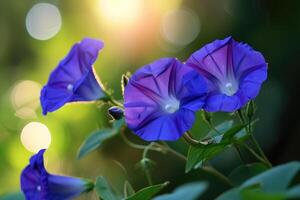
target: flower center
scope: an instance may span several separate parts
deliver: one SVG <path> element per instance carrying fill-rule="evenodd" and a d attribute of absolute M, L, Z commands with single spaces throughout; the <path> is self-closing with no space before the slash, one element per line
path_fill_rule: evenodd
<path fill-rule="evenodd" d="M 168 113 L 172 113 L 176 112 L 179 108 L 180 106 L 180 102 L 176 99 L 174 98 L 172 98 L 167 101 L 166 102 L 164 105 L 164 110 Z"/>
<path fill-rule="evenodd" d="M 36 190 L 40 192 L 41 190 L 41 186 L 39 184 L 36 188 Z"/>
<path fill-rule="evenodd" d="M 221 88 L 221 92 L 227 95 L 227 96 L 231 96 L 235 94 L 237 92 L 238 88 L 236 83 L 230 82 L 228 82 L 226 83 L 219 88 Z"/>
<path fill-rule="evenodd" d="M 74 86 L 72 85 L 74 84 L 68 84 L 67 86 L 67 90 L 72 91 Z"/>

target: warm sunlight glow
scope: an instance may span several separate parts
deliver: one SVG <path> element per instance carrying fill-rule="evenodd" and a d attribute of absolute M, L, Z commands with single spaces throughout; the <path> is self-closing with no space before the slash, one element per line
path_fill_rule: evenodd
<path fill-rule="evenodd" d="M 128 24 L 132 23 L 136 20 L 137 20 L 142 11 L 143 7 L 143 0 L 99 0 L 100 13 L 109 23 L 113 23 Z"/>
<path fill-rule="evenodd" d="M 49 129 L 44 124 L 37 122 L 30 122 L 24 127 L 21 133 L 21 141 L 24 147 L 29 151 L 35 153 L 42 149 L 47 149 L 49 146 L 51 142 L 51 135 Z"/>
<path fill-rule="evenodd" d="M 19 82 L 12 88 L 11 97 L 10 95 L 12 105 L 14 108 L 16 112 L 15 114 L 19 117 L 25 119 L 37 117 L 36 116 L 35 110 L 39 107 L 39 98 L 40 94 L 41 86 L 39 83 L 29 80 L 24 80 Z"/>

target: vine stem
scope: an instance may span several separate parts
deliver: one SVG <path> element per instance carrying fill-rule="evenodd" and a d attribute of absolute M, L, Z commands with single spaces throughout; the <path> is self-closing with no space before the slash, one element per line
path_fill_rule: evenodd
<path fill-rule="evenodd" d="M 126 144 L 134 148 L 139 149 L 144 149 L 143 156 L 143 158 L 146 158 L 148 152 L 151 150 L 159 152 L 168 152 L 172 154 L 180 159 L 184 161 L 187 161 L 187 157 L 176 151 L 169 146 L 166 142 L 162 142 L 162 144 L 161 144 L 154 142 L 153 142 L 148 145 L 139 145 L 131 142 L 126 136 L 124 130 L 123 130 L 121 134 L 123 139 Z M 205 167 L 200 168 L 204 171 L 213 175 L 231 187 L 233 186 L 233 185 L 229 179 L 221 173 L 212 167 L 205 166 Z M 150 185 L 152 185 L 152 179 L 149 171 L 147 170 L 145 170 L 146 177 Z M 199 141 L 196 140 L 198 145 L 199 143 Z"/>
<path fill-rule="evenodd" d="M 214 131 L 220 135 L 222 135 L 222 133 L 218 130 L 217 129 L 212 122 L 212 121 L 205 120 L 205 121 L 210 128 L 210 129 Z M 242 154 L 238 146 L 239 145 L 234 144 L 234 148 L 235 148 L 239 158 L 240 159 L 242 163 L 246 163 L 244 159 L 243 158 Z"/>
<path fill-rule="evenodd" d="M 257 150 L 258 150 L 260 155 L 259 157 L 263 159 L 265 164 L 266 164 L 270 167 L 272 167 L 272 165 L 271 163 L 266 156 L 264 152 L 261 148 L 257 141 L 256 140 L 253 134 L 253 132 L 250 132 L 251 128 L 251 122 L 249 122 L 249 128 L 246 128 L 247 133 L 250 135 L 250 139 L 253 144 Z M 245 124 L 245 120 L 241 109 L 237 110 L 238 116 L 240 120 L 243 125 Z M 248 151 L 250 152 L 257 158 L 258 158 L 256 152 L 250 148 L 253 151 Z M 247 146 L 248 147 L 246 144 L 245 147 Z M 260 158 L 259 160 L 261 161 Z"/>
<path fill-rule="evenodd" d="M 206 166 L 201 168 L 202 170 L 213 175 L 231 187 L 233 186 L 233 185 L 229 179 L 221 173 L 212 167 L 211 167 Z M 185 161 L 187 160 L 186 156 L 185 156 L 178 152 L 174 150 L 170 147 L 169 146 L 167 143 L 163 142 L 163 143 L 165 146 L 167 151 L 171 153 L 182 160 Z"/>
<path fill-rule="evenodd" d="M 268 166 L 271 167 L 272 167 L 272 164 L 271 163 L 266 156 L 264 152 L 261 148 L 260 146 L 253 135 L 254 134 L 250 134 L 250 138 L 251 142 L 255 145 L 256 149 L 258 150 L 260 154 L 263 158 Z"/>
<path fill-rule="evenodd" d="M 153 185 L 153 183 L 149 168 L 148 167 L 148 166 L 144 169 L 146 177 L 149 184 L 149 185 Z M 144 159 L 142 160 L 147 159 L 147 155 L 152 146 L 156 143 L 152 142 L 144 149 L 142 159 Z"/>

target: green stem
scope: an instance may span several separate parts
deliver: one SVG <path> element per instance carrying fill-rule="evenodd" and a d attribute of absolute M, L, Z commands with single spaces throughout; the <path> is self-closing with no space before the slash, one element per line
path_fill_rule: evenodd
<path fill-rule="evenodd" d="M 157 145 L 168 152 L 181 159 L 182 160 L 186 161 L 187 159 L 185 156 L 171 148 L 166 142 L 162 142 L 163 145 L 161 145 L 157 143 L 155 144 Z"/>
<path fill-rule="evenodd" d="M 246 144 L 242 144 L 245 149 L 247 150 L 261 162 L 265 164 L 269 167 L 272 167 L 272 165 L 259 155 L 252 149 L 248 146 Z"/>
<path fill-rule="evenodd" d="M 249 125 L 248 129 L 246 126 L 246 130 L 249 135 L 250 135 L 250 139 L 253 144 L 259 152 L 260 156 L 259 157 L 263 159 L 265 164 L 266 164 L 270 167 L 272 167 L 272 165 L 270 161 L 268 159 L 258 143 L 255 138 L 251 129 L 252 129 L 251 126 L 251 121 L 249 121 Z M 242 124 L 245 125 L 245 120 L 241 109 L 240 108 L 237 112 L 239 117 Z M 252 149 L 251 150 L 254 152 Z"/>
<path fill-rule="evenodd" d="M 121 132 L 121 134 L 120 134 L 124 142 L 129 146 L 133 148 L 142 150 L 146 149 L 149 145 L 144 145 L 136 144 L 130 141 L 127 137 L 125 133 L 125 129 L 122 129 Z M 161 148 L 152 147 L 149 149 L 155 151 L 159 152 L 162 152 L 162 149 Z"/>
<path fill-rule="evenodd" d="M 211 167 L 206 166 L 201 168 L 202 170 L 209 173 L 213 175 L 228 185 L 232 187 L 233 185 L 229 179 L 221 173 L 212 167 Z M 174 150 L 169 147 L 170 146 L 166 144 L 168 143 L 164 143 L 165 147 L 166 145 L 166 150 L 179 158 L 185 161 L 188 159 L 183 155 Z"/>
<path fill-rule="evenodd" d="M 241 151 L 238 145 L 236 144 L 235 143 L 234 148 L 235 148 L 239 158 L 240 158 L 240 159 L 242 163 L 246 163 L 246 162 L 243 158 Z"/>
<path fill-rule="evenodd" d="M 255 146 L 257 150 L 258 150 L 260 154 L 268 165 L 270 167 L 272 167 L 272 164 L 271 163 L 266 156 L 264 152 L 261 148 L 260 146 L 256 140 L 252 133 L 250 135 L 250 139 Z"/>
<path fill-rule="evenodd" d="M 207 172 L 215 176 L 216 177 L 217 177 L 225 183 L 231 187 L 233 187 L 234 186 L 230 180 L 225 176 L 221 173 L 212 167 L 205 166 L 200 169 L 205 170 L 203 171 Z"/>
<path fill-rule="evenodd" d="M 149 184 L 149 185 L 153 185 L 152 179 L 149 168 L 148 167 L 147 165 L 144 169 L 147 180 Z M 142 159 L 144 159 L 142 160 L 147 159 L 147 155 L 152 146 L 156 144 L 153 142 L 152 142 L 144 149 Z"/>
<path fill-rule="evenodd" d="M 193 137 L 189 131 L 185 132 L 183 136 L 186 141 L 190 144 L 195 146 L 196 145 L 208 145 L 208 142 L 203 141 L 199 141 L 193 138 Z"/>

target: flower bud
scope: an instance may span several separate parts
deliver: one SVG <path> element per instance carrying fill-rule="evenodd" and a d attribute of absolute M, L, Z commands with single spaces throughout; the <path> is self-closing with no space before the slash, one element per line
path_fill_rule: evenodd
<path fill-rule="evenodd" d="M 254 101 L 251 101 L 247 104 L 246 111 L 247 116 L 249 119 L 253 117 L 255 110 L 255 105 Z"/>
<path fill-rule="evenodd" d="M 111 107 L 108 109 L 108 111 L 109 115 L 112 116 L 113 119 L 117 120 L 121 119 L 124 115 L 124 110 L 122 108 L 115 106 Z"/>

